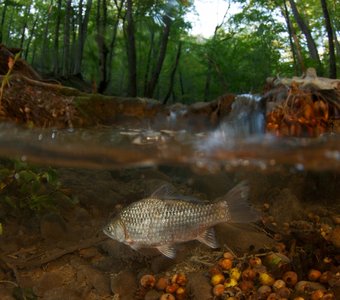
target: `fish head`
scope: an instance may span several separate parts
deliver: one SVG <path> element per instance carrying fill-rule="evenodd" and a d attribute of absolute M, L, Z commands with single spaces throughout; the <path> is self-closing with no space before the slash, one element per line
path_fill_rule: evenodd
<path fill-rule="evenodd" d="M 120 242 L 125 242 L 126 238 L 126 232 L 125 227 L 123 223 L 120 219 L 114 219 L 114 220 L 110 222 L 104 227 L 103 232 L 108 236 L 111 238 Z"/>

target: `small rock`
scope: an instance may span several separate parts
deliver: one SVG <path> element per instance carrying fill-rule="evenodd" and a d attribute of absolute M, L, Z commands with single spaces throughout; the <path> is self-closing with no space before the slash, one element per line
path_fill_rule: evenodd
<path fill-rule="evenodd" d="M 336 225 L 340 225 L 340 215 L 334 215 L 331 217 L 333 221 Z"/>
<path fill-rule="evenodd" d="M 42 277 L 35 285 L 33 289 L 34 293 L 41 297 L 44 297 L 45 293 L 50 290 L 57 288 L 63 285 L 63 279 L 59 274 L 53 273 L 45 273 Z"/>
<path fill-rule="evenodd" d="M 87 248 L 81 249 L 79 251 L 79 255 L 84 258 L 92 258 L 96 256 L 100 255 L 100 254 L 97 248 L 93 247 L 89 248 Z"/>
<path fill-rule="evenodd" d="M 147 300 L 159 300 L 162 294 L 162 293 L 157 291 L 153 289 L 149 291 L 146 294 L 144 299 Z"/>
<path fill-rule="evenodd" d="M 335 247 L 340 248 L 340 226 L 336 226 L 332 231 L 330 234 L 330 236 L 329 241 L 332 242 L 332 243 Z"/>
<path fill-rule="evenodd" d="M 201 273 L 190 273 L 192 274 L 188 274 L 188 282 L 187 289 L 189 292 L 193 297 L 193 299 L 202 299 L 209 300 L 213 299 L 212 292 L 211 294 L 212 288 L 210 284 L 208 279 Z"/>
<path fill-rule="evenodd" d="M 40 222 L 40 230 L 41 234 L 44 239 L 48 239 L 59 240 L 61 236 L 62 238 L 67 232 L 67 225 L 65 221 L 64 221 L 62 217 L 55 213 L 48 213 L 43 216 Z"/>
<path fill-rule="evenodd" d="M 74 211 L 74 220 L 78 221 L 79 222 L 88 222 L 88 221 L 91 217 L 89 213 L 85 208 L 81 207 L 76 207 L 76 209 Z"/>
<path fill-rule="evenodd" d="M 52 289 L 47 291 L 41 299 L 48 300 L 71 299 L 74 300 L 80 300 L 84 299 L 79 292 L 78 292 L 74 289 L 70 289 L 69 287 L 65 286 L 60 286 L 62 287 L 54 288 Z"/>
<path fill-rule="evenodd" d="M 295 290 L 298 292 L 309 292 L 317 290 L 325 290 L 325 287 L 321 284 L 316 282 L 306 281 L 299 281 L 295 286 Z"/>
<path fill-rule="evenodd" d="M 106 276 L 101 272 L 88 265 L 81 265 L 77 263 L 75 259 L 72 263 L 78 269 L 77 276 L 78 281 L 86 281 L 88 286 L 95 289 L 99 295 L 104 296 L 106 296 L 110 294 L 110 281 L 108 277 Z"/>
<path fill-rule="evenodd" d="M 99 295 L 105 296 L 110 294 L 110 282 L 109 278 L 102 273 L 96 270 L 92 269 L 90 274 L 88 274 L 87 281 L 97 290 Z"/>
<path fill-rule="evenodd" d="M 12 288 L 10 288 L 0 287 L 0 292 L 1 300 L 15 300 L 15 299 L 12 295 Z"/>
<path fill-rule="evenodd" d="M 120 296 L 119 300 L 129 300 L 134 298 L 135 293 L 137 289 L 137 285 L 135 273 L 132 273 L 134 272 L 128 270 L 124 270 L 117 274 L 112 275 L 110 285 L 111 283 L 111 290 L 115 295 L 119 295 Z"/>

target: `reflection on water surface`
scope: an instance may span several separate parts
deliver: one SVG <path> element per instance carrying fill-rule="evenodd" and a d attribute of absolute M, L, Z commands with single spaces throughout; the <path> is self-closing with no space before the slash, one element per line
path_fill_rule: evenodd
<path fill-rule="evenodd" d="M 63 166 L 83 168 L 97 168 L 101 169 L 138 166 L 153 166 L 161 164 L 174 164 L 185 165 L 199 170 L 212 172 L 225 169 L 231 171 L 237 168 L 253 168 L 268 171 L 287 166 L 299 170 L 338 170 L 340 165 L 340 137 L 335 134 L 330 134 L 316 138 L 279 138 L 269 135 L 259 134 L 237 137 L 229 125 L 223 125 L 214 130 L 193 133 L 186 130 L 160 130 L 120 127 L 102 127 L 87 129 L 62 130 L 50 129 L 28 129 L 2 124 L 0 128 L 0 156 L 18 158 L 30 162 L 55 166 Z"/>

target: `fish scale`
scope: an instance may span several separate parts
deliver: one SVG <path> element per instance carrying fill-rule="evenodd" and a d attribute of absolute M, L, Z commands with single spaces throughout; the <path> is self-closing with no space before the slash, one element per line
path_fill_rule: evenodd
<path fill-rule="evenodd" d="M 217 247 L 213 229 L 214 225 L 225 222 L 249 222 L 256 219 L 257 215 L 248 204 L 247 200 L 249 188 L 243 181 L 230 191 L 223 197 L 219 200 L 212 203 L 185 199 L 185 196 L 174 196 L 171 189 L 162 187 L 158 189 L 149 197 L 133 203 L 122 210 L 120 214 L 113 219 L 109 223 L 104 229 L 104 233 L 116 240 L 124 243 L 135 249 L 143 247 L 154 247 L 167 256 L 171 258 L 175 256 L 175 251 L 174 244 L 192 240 L 198 240 L 213 248 Z"/>

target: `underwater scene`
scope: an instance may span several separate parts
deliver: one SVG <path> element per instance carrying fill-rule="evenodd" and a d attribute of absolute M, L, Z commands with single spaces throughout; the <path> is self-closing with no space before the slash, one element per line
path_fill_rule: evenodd
<path fill-rule="evenodd" d="M 198 116 L 192 116 L 181 123 L 183 112 L 176 107 L 163 117 L 135 122 L 126 121 L 116 125 L 61 129 L 26 128 L 3 122 L 0 129 L 0 209 L 0 299 L 337 299 L 340 295 L 340 186 L 339 181 L 340 159 L 340 140 L 337 133 L 328 132 L 316 138 L 304 137 L 280 137 L 264 132 L 262 114 L 255 110 L 248 114 L 245 102 L 258 103 L 258 96 L 244 95 L 236 97 L 235 103 L 242 100 L 244 113 L 231 114 L 212 129 L 196 125 Z"/>
<path fill-rule="evenodd" d="M 339 1 L 161 0 L 0 0 L 0 300 L 340 300 L 340 18 Z"/>

